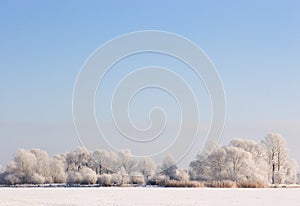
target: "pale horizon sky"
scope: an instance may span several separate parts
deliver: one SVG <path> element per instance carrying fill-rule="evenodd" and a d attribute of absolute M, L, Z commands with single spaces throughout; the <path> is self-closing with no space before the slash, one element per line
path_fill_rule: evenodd
<path fill-rule="evenodd" d="M 253 1 L 249 2 L 233 1 L 144 1 L 69 1 L 5 0 L 0 2 L 0 92 L 1 96 L 0 107 L 0 137 L 2 141 L 0 145 L 0 163 L 4 166 L 12 159 L 15 152 L 20 148 L 41 148 L 52 154 L 73 150 L 79 144 L 74 131 L 72 119 L 72 95 L 74 83 L 82 65 L 88 56 L 97 48 L 111 39 L 126 33 L 142 30 L 161 30 L 175 33 L 190 39 L 206 52 L 217 68 L 225 88 L 227 103 L 227 119 L 221 143 L 226 145 L 232 138 L 244 138 L 261 140 L 270 132 L 279 132 L 286 138 L 291 156 L 300 162 L 300 91 L 300 3 L 296 1 Z M 209 106 L 204 102 L 201 109 L 207 121 Z M 184 75 L 192 85 L 195 81 L 191 75 Z M 198 95 L 200 99 L 205 92 L 199 86 Z M 147 63 L 147 59 L 139 63 Z M 181 68 L 175 68 L 179 73 Z"/>

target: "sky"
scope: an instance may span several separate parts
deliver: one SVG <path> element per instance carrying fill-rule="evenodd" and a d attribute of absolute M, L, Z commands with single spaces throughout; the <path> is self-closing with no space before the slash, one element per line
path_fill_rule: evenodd
<path fill-rule="evenodd" d="M 72 114 L 72 96 L 74 84 L 84 62 L 93 51 L 106 42 L 125 33 L 143 30 L 159 30 L 172 32 L 190 39 L 205 51 L 215 65 L 222 80 L 226 95 L 227 104 L 226 123 L 221 140 L 221 144 L 227 144 L 232 138 L 243 138 L 261 140 L 270 132 L 279 132 L 286 138 L 291 156 L 300 162 L 300 96 L 298 89 L 300 85 L 300 5 L 298 1 L 158 1 L 72 1 L 2 0 L 0 4 L 0 136 L 0 163 L 5 166 L 19 148 L 38 148 L 45 149 L 51 154 L 69 151 L 79 145 L 74 129 Z M 202 84 L 197 83 L 192 74 L 181 74 L 191 83 L 200 102 L 204 122 L 209 122 L 209 104 L 203 103 L 208 97 Z M 170 65 L 168 60 L 150 55 L 135 60 L 127 59 L 127 64 L 148 65 L 152 60 L 165 65 Z M 105 80 L 104 87 L 113 88 L 112 82 L 115 82 L 122 73 L 117 65 L 110 75 L 114 81 Z M 152 91 L 148 91 L 149 95 L 137 97 L 140 103 L 151 98 Z M 137 112 L 142 114 L 148 106 L 140 106 L 136 103 Z M 174 71 L 181 73 L 184 70 L 174 63 Z M 168 102 L 168 97 L 161 97 L 162 101 Z M 141 115 L 141 119 L 137 120 L 145 120 L 145 115 Z M 104 108 L 97 104 L 99 111 Z M 109 94 L 108 89 L 105 94 Z"/>

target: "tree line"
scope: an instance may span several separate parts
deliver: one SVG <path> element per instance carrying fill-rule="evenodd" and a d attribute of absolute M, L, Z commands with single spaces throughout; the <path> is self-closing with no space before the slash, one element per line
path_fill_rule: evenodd
<path fill-rule="evenodd" d="M 98 184 L 102 186 L 119 186 L 129 184 L 133 184 L 142 185 L 146 184 L 153 185 L 166 185 L 166 182 L 174 181 L 184 183 L 185 186 L 190 182 L 199 182 L 230 181 L 236 183 L 259 183 L 263 185 L 278 184 L 295 184 L 298 180 L 298 166 L 297 162 L 289 157 L 287 145 L 285 140 L 280 134 L 270 133 L 262 141 L 258 141 L 239 139 L 235 139 L 225 146 L 217 146 L 211 153 L 204 155 L 198 155 L 190 164 L 188 168 L 184 169 L 179 169 L 171 155 L 167 155 L 159 165 L 149 157 L 138 160 L 132 157 L 130 150 L 123 150 L 117 153 L 100 149 L 93 151 L 89 151 L 82 147 L 79 147 L 73 151 L 55 155 L 53 157 L 49 157 L 46 151 L 39 149 L 33 149 L 29 150 L 21 149 L 16 153 L 13 159 L 0 174 L 0 184 L 5 185 L 32 184 L 51 184 L 56 183 L 72 185 L 77 184 Z"/>

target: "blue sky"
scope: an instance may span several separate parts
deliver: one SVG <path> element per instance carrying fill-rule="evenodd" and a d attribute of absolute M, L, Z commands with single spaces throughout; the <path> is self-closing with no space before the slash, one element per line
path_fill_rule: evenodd
<path fill-rule="evenodd" d="M 36 147 L 48 150 L 51 153 L 62 152 L 72 149 L 78 145 L 72 125 L 72 91 L 77 76 L 84 61 L 95 49 L 107 41 L 125 33 L 141 30 L 162 30 L 177 33 L 193 41 L 207 53 L 217 67 L 225 87 L 227 99 L 227 122 L 222 140 L 226 144 L 230 139 L 238 137 L 261 140 L 268 132 L 280 132 L 286 137 L 292 155 L 300 162 L 300 152 L 296 150 L 300 145 L 300 72 L 300 3 L 296 1 L 253 1 L 249 2 L 235 1 L 98 1 L 42 1 L 32 0 L 24 1 L 0 1 L 0 92 L 1 96 L 0 107 L 0 137 L 3 142 L 0 146 L 0 162 L 5 165 L 19 147 L 27 148 Z"/>

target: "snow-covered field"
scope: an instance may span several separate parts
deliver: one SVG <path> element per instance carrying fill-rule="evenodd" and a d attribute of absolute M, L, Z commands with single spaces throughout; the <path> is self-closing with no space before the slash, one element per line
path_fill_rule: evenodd
<path fill-rule="evenodd" d="M 161 205 L 170 206 L 191 205 L 195 206 L 202 205 L 206 205 L 221 206 L 225 205 L 254 206 L 264 205 L 277 206 L 300 205 L 300 189 L 288 189 L 284 188 L 280 189 L 227 189 L 205 188 L 144 188 L 139 187 L 135 188 L 0 188 L 0 205 L 18 206 L 31 205 L 29 206 L 42 205 L 68 206 L 71 205 L 85 205 L 124 206 L 134 205 L 145 206 L 154 205 L 152 206 Z"/>

